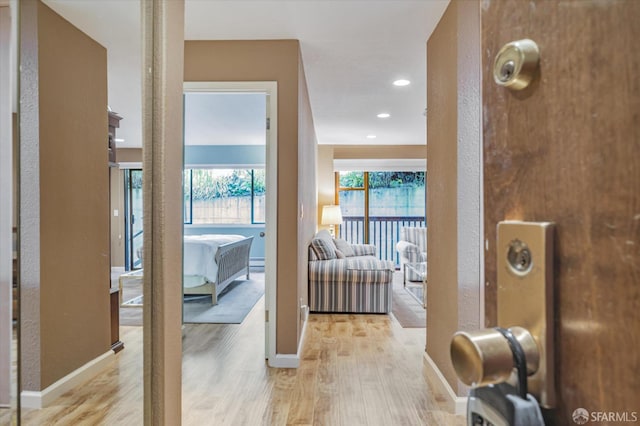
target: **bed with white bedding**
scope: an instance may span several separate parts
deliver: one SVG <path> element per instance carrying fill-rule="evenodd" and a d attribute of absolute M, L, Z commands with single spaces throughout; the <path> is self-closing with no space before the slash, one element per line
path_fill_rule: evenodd
<path fill-rule="evenodd" d="M 253 236 L 248 237 L 240 235 L 212 234 L 202 235 L 184 235 L 184 294 L 212 294 L 212 304 L 217 304 L 217 297 L 230 283 L 240 276 L 246 274 L 246 278 L 249 279 L 249 255 Z"/>

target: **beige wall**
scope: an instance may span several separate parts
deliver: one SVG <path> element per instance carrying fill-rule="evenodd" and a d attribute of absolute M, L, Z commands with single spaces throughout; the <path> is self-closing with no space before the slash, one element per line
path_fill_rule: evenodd
<path fill-rule="evenodd" d="M 33 72 L 21 75 L 21 216 L 22 326 L 21 344 L 23 390 L 39 391 L 92 360 L 110 350 L 109 243 L 107 144 L 107 73 L 106 50 L 40 2 L 22 2 L 21 66 Z"/>
<path fill-rule="evenodd" d="M 298 265 L 308 265 L 308 252 L 305 248 L 312 239 L 316 230 L 317 217 L 316 213 L 317 199 L 317 181 L 316 177 L 317 161 L 317 144 L 312 113 L 308 93 L 302 58 L 299 54 L 298 65 L 298 103 L 299 107 L 298 124 L 299 135 L 298 139 L 299 155 L 299 164 L 303 166 L 298 168 L 298 197 L 300 201 L 300 217 L 298 231 Z M 297 293 L 298 301 L 297 306 L 308 305 L 308 268 L 300 267 L 298 271 L 298 289 Z M 298 336 L 301 334 L 303 322 L 298 308 L 297 313 L 299 319 Z"/>
<path fill-rule="evenodd" d="M 428 110 L 427 181 L 428 259 L 429 271 L 427 297 L 427 352 L 456 393 L 463 395 L 466 390 L 458 381 L 450 361 L 449 348 L 452 335 L 458 330 L 480 328 L 480 285 L 482 281 L 480 266 L 480 173 L 479 87 L 480 83 L 479 50 L 479 2 L 452 0 L 427 44 L 427 98 Z"/>
<path fill-rule="evenodd" d="M 318 198 L 317 207 L 317 224 L 319 229 L 329 229 L 329 225 L 321 225 L 320 223 L 322 216 L 322 206 L 327 205 L 335 204 L 335 175 L 333 166 L 334 148 L 332 145 L 318 145 L 317 166 Z"/>
<path fill-rule="evenodd" d="M 116 161 L 119 163 L 126 163 L 130 162 L 135 163 L 142 163 L 142 148 L 117 148 L 116 153 Z"/>
<path fill-rule="evenodd" d="M 429 270 L 427 297 L 427 352 L 450 384 L 455 390 L 457 379 L 449 358 L 449 347 L 451 336 L 458 328 L 457 253 L 457 51 L 456 47 L 457 33 L 457 14 L 458 2 L 453 1 L 448 7 L 427 43 L 427 88 L 428 118 L 427 137 L 429 141 L 427 148 L 427 161 L 428 177 L 427 184 L 428 250 L 427 259 Z"/>
<path fill-rule="evenodd" d="M 396 145 L 392 146 L 386 145 L 333 145 L 333 159 L 405 159 L 426 158 L 426 149 L 425 145 Z"/>
<path fill-rule="evenodd" d="M 124 234 L 125 226 L 124 203 L 124 172 L 116 167 L 109 168 L 110 188 L 110 205 L 109 209 L 110 219 L 110 254 L 112 267 L 124 267 L 124 260 L 125 243 Z M 118 210 L 118 216 L 115 217 L 114 210 Z"/>
<path fill-rule="evenodd" d="M 277 225 L 278 229 L 277 302 L 277 324 L 276 351 L 280 354 L 292 354 L 297 352 L 298 340 L 298 268 L 302 266 L 290 261 L 298 258 L 298 245 L 298 226 L 300 206 L 298 200 L 298 162 L 299 154 L 298 143 L 299 131 L 298 126 L 299 54 L 299 43 L 295 40 L 276 40 L 248 41 L 185 41 L 184 81 L 278 81 L 278 214 Z"/>

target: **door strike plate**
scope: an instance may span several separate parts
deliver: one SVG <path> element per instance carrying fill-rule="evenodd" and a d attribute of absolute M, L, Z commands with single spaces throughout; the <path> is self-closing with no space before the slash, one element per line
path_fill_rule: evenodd
<path fill-rule="evenodd" d="M 553 348 L 554 334 L 553 309 L 553 246 L 554 224 L 547 222 L 535 222 L 505 221 L 497 225 L 497 324 L 504 328 L 521 327 L 529 331 L 537 344 L 539 352 L 539 368 L 528 380 L 529 392 L 535 396 L 543 407 L 552 408 L 555 404 Z"/>

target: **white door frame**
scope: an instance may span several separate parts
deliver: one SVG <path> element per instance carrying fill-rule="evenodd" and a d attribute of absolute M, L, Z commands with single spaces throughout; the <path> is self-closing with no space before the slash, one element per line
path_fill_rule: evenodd
<path fill-rule="evenodd" d="M 267 191 L 266 198 L 265 227 L 265 300 L 266 317 L 265 330 L 265 355 L 268 360 L 275 360 L 276 354 L 276 282 L 277 254 L 277 152 L 277 81 L 225 82 L 210 82 L 184 82 L 184 92 L 241 92 L 264 93 L 268 95 L 269 108 L 267 114 L 270 119 L 270 129 L 267 133 L 265 175 Z"/>

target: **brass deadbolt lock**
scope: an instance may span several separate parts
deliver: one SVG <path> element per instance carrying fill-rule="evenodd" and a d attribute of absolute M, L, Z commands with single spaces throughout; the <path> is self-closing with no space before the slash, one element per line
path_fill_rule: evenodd
<path fill-rule="evenodd" d="M 539 50 L 537 44 L 529 38 L 508 43 L 502 47 L 496 56 L 493 69 L 494 81 L 499 85 L 515 90 L 521 90 L 527 87 L 534 77 L 539 64 Z"/>

